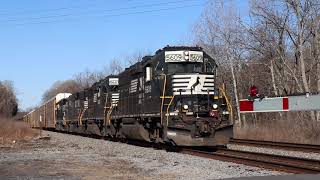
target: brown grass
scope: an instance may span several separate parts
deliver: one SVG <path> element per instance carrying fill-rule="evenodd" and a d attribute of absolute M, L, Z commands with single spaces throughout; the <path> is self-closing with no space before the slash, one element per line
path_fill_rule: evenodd
<path fill-rule="evenodd" d="M 314 121 L 313 122 L 309 116 L 309 113 L 293 112 L 286 112 L 281 114 L 277 113 L 263 113 L 251 114 L 246 115 L 244 122 L 242 126 L 236 125 L 234 129 L 235 138 L 252 139 L 257 140 L 261 140 L 281 142 L 285 142 L 307 144 L 315 144 L 320 145 L 320 122 Z"/>
<path fill-rule="evenodd" d="M 3 144 L 11 144 L 15 142 L 24 141 L 28 141 L 33 139 L 38 136 L 39 136 L 39 134 L 36 130 L 32 129 L 25 124 L 24 122 L 18 121 L 13 120 L 8 118 L 1 118 L 0 116 L 0 145 Z"/>

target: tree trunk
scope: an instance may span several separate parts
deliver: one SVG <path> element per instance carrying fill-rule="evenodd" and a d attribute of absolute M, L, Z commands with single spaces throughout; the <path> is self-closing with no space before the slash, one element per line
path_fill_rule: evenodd
<path fill-rule="evenodd" d="M 274 62 L 273 58 L 270 62 L 270 66 L 271 74 L 272 83 L 273 91 L 275 96 L 278 96 L 278 91 L 276 85 L 275 76 L 274 67 L 273 62 L 274 64 L 273 60 Z"/>
<path fill-rule="evenodd" d="M 304 92 L 310 93 L 310 90 L 306 74 L 305 59 L 304 60 L 303 45 L 303 24 L 306 19 L 305 20 L 302 16 L 302 8 L 301 8 L 299 0 L 295 0 L 294 7 L 296 15 L 297 21 L 297 44 L 296 53 L 298 57 L 298 62 L 300 67 L 301 75 L 302 80 L 304 88 Z M 312 120 L 315 121 L 315 114 L 312 110 L 310 113 L 310 115 Z"/>
<path fill-rule="evenodd" d="M 303 84 L 305 91 L 306 92 L 310 92 L 309 85 L 307 79 L 305 67 L 305 63 L 303 51 L 303 21 L 301 13 L 301 8 L 299 4 L 300 3 L 296 1 L 296 8 L 297 24 L 298 27 L 297 28 L 298 33 L 297 40 L 297 50 L 296 50 L 300 67 L 301 75 Z"/>
<path fill-rule="evenodd" d="M 239 101 L 237 87 L 237 83 L 235 74 L 234 69 L 234 63 L 233 65 L 234 59 L 231 53 L 230 52 L 229 47 L 227 47 L 227 58 L 229 61 L 229 63 L 231 71 L 232 78 L 233 84 L 234 94 L 235 96 L 236 106 L 238 121 L 241 128 L 243 124 L 243 122 L 242 124 L 241 118 L 239 106 Z"/>
<path fill-rule="evenodd" d="M 320 93 L 320 54 L 319 50 L 320 46 L 319 47 L 320 39 L 319 34 L 320 18 L 317 18 L 314 23 L 314 54 L 315 62 L 317 63 L 316 70 L 317 74 L 316 79 L 317 77 L 317 92 Z M 320 111 L 317 111 L 316 116 L 316 120 L 319 121 L 320 121 Z"/>

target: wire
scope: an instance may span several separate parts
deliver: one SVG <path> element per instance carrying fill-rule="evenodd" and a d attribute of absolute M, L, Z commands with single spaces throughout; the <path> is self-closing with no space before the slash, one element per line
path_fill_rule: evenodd
<path fill-rule="evenodd" d="M 93 7 L 99 6 L 99 4 L 87 4 L 85 7 L 83 6 L 64 7 L 55 8 L 49 9 L 42 9 L 34 11 L 35 10 L 27 10 L 15 12 L 15 15 L 19 15 L 32 14 L 45 12 L 58 11 L 68 10 L 84 8 Z M 0 15 L 9 15 L 12 13 L 5 12 L 1 12 L 0 10 Z M 134 0 L 126 0 L 129 2 L 136 1 Z"/>
<path fill-rule="evenodd" d="M 85 8 L 82 6 L 74 6 L 72 7 L 64 7 L 49 9 L 45 9 L 33 11 L 29 10 L 15 12 L 14 11 L 15 15 L 20 15 L 33 14 L 46 12 L 57 11 L 70 10 L 74 9 Z M 0 12 L 0 15 L 9 15 L 12 13 Z M 94 4 L 96 5 L 93 5 L 93 7 L 98 6 L 98 4 Z M 88 6 L 89 5 L 85 6 L 87 8 Z"/>
<path fill-rule="evenodd" d="M 172 10 L 186 8 L 190 7 L 203 6 L 203 4 L 193 4 L 191 5 L 179 6 L 167 8 L 156 9 L 152 10 L 138 11 L 134 12 L 124 13 L 110 15 L 98 16 L 98 18 L 106 18 L 117 17 L 131 15 L 138 14 L 142 14 L 156 12 Z M 66 20 L 66 19 L 50 21 L 35 22 L 27 23 L 12 24 L 12 25 L 17 26 L 32 25 L 43 24 L 47 24 L 59 22 L 66 22 L 75 21 L 80 19 L 80 17 L 77 17 L 77 18 Z"/>
<path fill-rule="evenodd" d="M 63 7 L 48 9 L 42 9 L 34 11 L 35 10 L 27 10 L 15 12 L 14 11 L 15 15 L 23 15 L 34 14 L 38 13 L 49 12 L 54 11 L 52 12 L 58 11 L 71 10 L 84 8 L 93 7 L 99 6 L 99 4 L 88 4 L 85 6 L 77 6 L 67 7 Z M 5 12 L 1 12 L 0 10 L 0 15 L 9 15 L 12 13 Z M 136 1 L 134 0 L 126 0 L 129 2 Z"/>
<path fill-rule="evenodd" d="M 159 3 L 142 5 L 136 6 L 119 8 L 111 9 L 96 11 L 86 11 L 79 14 L 86 15 L 93 13 L 95 14 L 100 13 L 111 12 L 123 10 L 128 10 L 140 8 L 145 8 L 162 5 L 175 4 L 184 2 L 189 1 L 189 2 L 196 1 L 200 1 L 198 0 L 178 0 L 180 1 L 175 1 L 163 2 Z M 47 16 L 38 17 L 28 18 L 17 18 L 5 19 L 1 20 L 0 18 L 0 22 L 11 22 L 24 21 L 28 21 L 44 19 L 49 19 L 63 17 L 69 17 L 78 14 L 70 13 L 68 14 L 63 14 Z M 62 9 L 69 9 L 67 8 L 59 8 Z"/>

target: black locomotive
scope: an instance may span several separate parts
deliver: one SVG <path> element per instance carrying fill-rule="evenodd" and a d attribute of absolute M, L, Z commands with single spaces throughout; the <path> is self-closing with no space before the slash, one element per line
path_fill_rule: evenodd
<path fill-rule="evenodd" d="M 216 85 L 216 76 L 217 66 L 215 61 L 199 47 L 167 47 L 159 50 L 152 56 L 146 56 L 139 62 L 126 69 L 118 75 L 111 75 L 94 84 L 92 87 L 81 92 L 76 93 L 67 98 L 57 102 L 56 109 L 56 120 L 55 127 L 57 130 L 81 133 L 96 134 L 103 136 L 110 136 L 120 138 L 127 138 L 159 143 L 167 143 L 182 146 L 205 146 L 224 145 L 232 135 L 232 128 L 230 118 L 230 108 L 224 92 L 219 91 Z"/>

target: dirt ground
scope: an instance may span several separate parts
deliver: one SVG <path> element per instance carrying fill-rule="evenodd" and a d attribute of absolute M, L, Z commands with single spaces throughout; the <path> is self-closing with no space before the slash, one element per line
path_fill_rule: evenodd
<path fill-rule="evenodd" d="M 0 179 L 90 179 L 154 179 L 148 176 L 147 172 L 143 172 L 143 170 L 134 166 L 128 161 L 113 158 L 112 155 L 108 156 L 100 156 L 99 154 L 95 154 L 90 151 L 90 147 L 86 150 L 91 153 L 85 153 L 83 149 L 76 153 L 77 147 L 76 143 L 69 146 L 65 146 L 50 140 L 44 140 L 36 139 L 38 140 L 26 141 L 21 141 L 14 144 L 4 146 L 0 146 Z M 169 176 L 165 178 L 170 178 Z"/>
<path fill-rule="evenodd" d="M 23 133 L 15 134 L 22 129 L 16 128 L 15 130 L 7 131 L 2 131 L 6 138 L 6 143 L 0 143 L 0 180 L 5 179 L 26 179 L 30 180 L 39 179 L 73 179 L 140 179 L 181 179 L 185 180 L 194 179 L 218 179 L 235 177 L 279 175 L 280 173 L 242 165 L 203 158 L 172 152 L 129 145 L 127 144 L 67 134 L 48 131 L 43 131 L 42 135 L 50 138 L 44 139 L 39 137 L 39 130 L 32 130 L 31 133 Z M 30 129 L 25 131 L 29 132 Z"/>
<path fill-rule="evenodd" d="M 80 148 L 77 143 L 73 144 L 68 143 L 66 144 L 63 139 L 39 139 L 39 130 L 32 129 L 22 122 L 19 122 L 8 119 L 0 118 L 1 125 L 0 130 L 0 179 L 153 179 L 144 174 L 140 168 L 134 167 L 131 163 L 124 160 L 111 158 L 107 156 L 95 152 L 93 147 L 86 147 L 89 149 Z"/>

